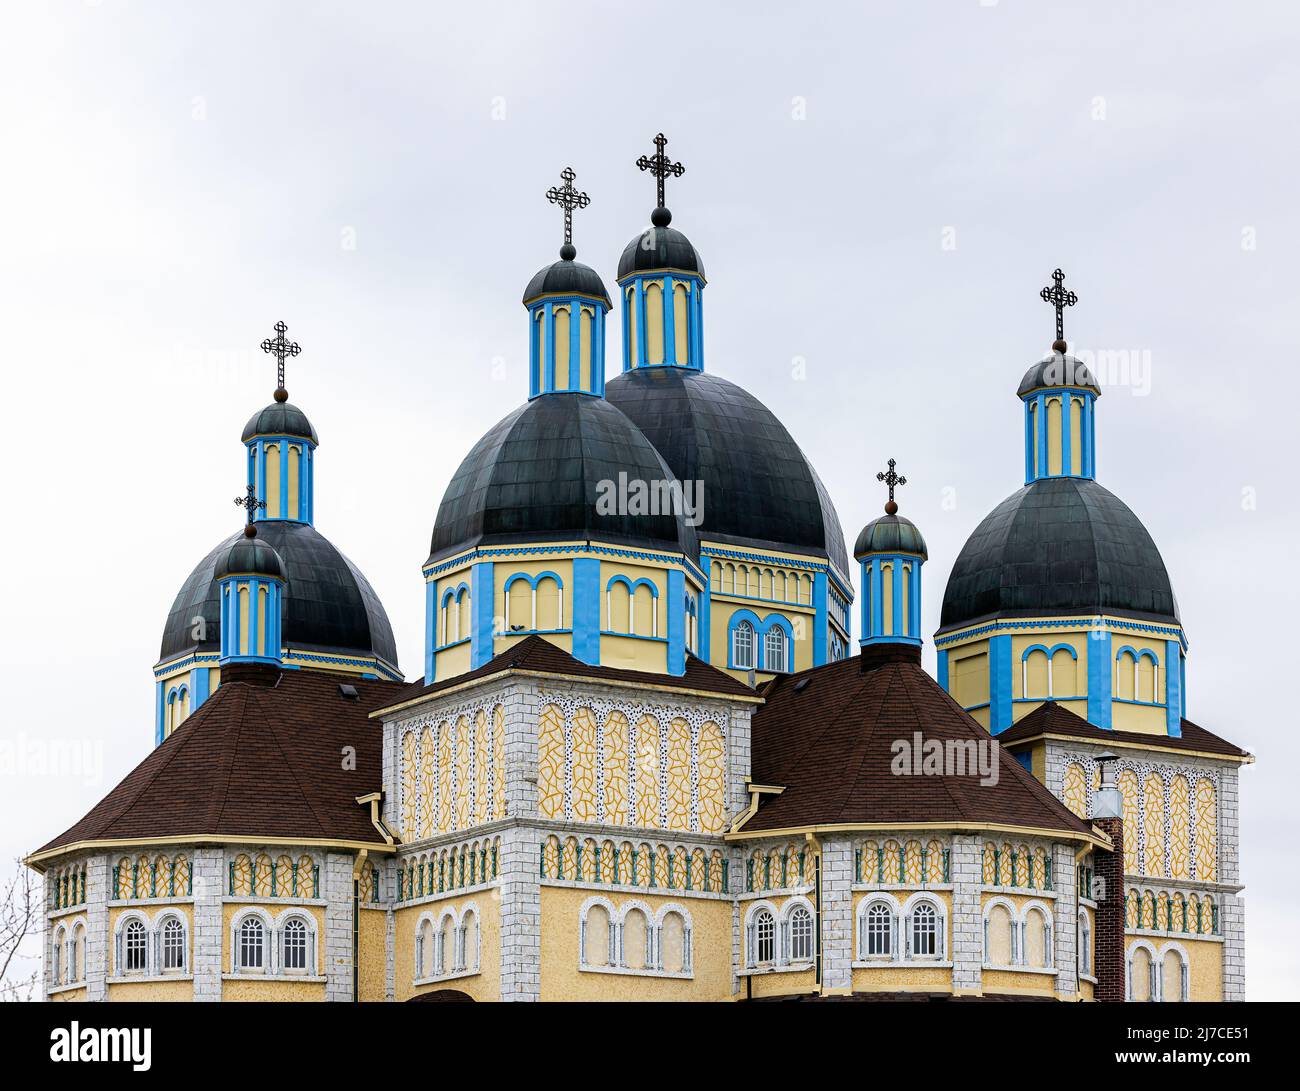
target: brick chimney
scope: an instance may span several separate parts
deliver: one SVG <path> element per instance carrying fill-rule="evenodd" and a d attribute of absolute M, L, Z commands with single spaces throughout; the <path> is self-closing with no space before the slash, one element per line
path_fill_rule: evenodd
<path fill-rule="evenodd" d="M 1123 828 L 1121 801 L 1114 777 L 1115 754 L 1107 752 L 1095 757 L 1100 770 L 1100 786 L 1093 799 L 1093 825 L 1110 838 L 1115 850 L 1094 852 L 1094 894 L 1097 904 L 1094 932 L 1094 972 L 1096 979 L 1094 998 L 1100 1002 L 1123 1002 L 1126 998 L 1125 910 Z"/>

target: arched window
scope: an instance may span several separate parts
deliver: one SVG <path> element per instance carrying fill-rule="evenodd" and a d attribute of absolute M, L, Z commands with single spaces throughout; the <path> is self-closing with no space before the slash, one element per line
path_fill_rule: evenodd
<path fill-rule="evenodd" d="M 1016 932 L 1011 910 L 1006 905 L 999 902 L 991 905 L 987 911 L 984 923 L 984 963 L 990 966 L 1010 966 L 1016 961 Z"/>
<path fill-rule="evenodd" d="M 882 958 L 892 957 L 894 947 L 893 936 L 895 918 L 889 906 L 882 902 L 877 902 L 868 909 L 866 916 L 864 954 L 869 958 L 877 957 Z"/>
<path fill-rule="evenodd" d="M 784 672 L 787 668 L 786 635 L 784 629 L 773 623 L 767 630 L 764 641 L 764 660 L 763 669 L 772 672 Z"/>
<path fill-rule="evenodd" d="M 582 924 L 582 946 L 584 963 L 589 966 L 602 967 L 609 965 L 611 948 L 611 918 L 608 910 L 603 904 L 594 904 L 588 910 Z"/>
<path fill-rule="evenodd" d="M 124 930 L 123 957 L 123 969 L 127 972 L 145 972 L 147 968 L 148 941 L 146 928 L 142 921 L 134 919 L 128 922 Z"/>
<path fill-rule="evenodd" d="M 660 925 L 659 952 L 660 969 L 669 973 L 684 973 L 690 970 L 689 948 L 690 934 L 683 916 L 676 912 L 669 912 L 664 914 Z"/>
<path fill-rule="evenodd" d="M 73 936 L 68 949 L 69 981 L 80 981 L 84 979 L 85 965 L 85 952 L 86 928 L 80 923 L 74 927 Z"/>
<path fill-rule="evenodd" d="M 754 914 L 752 929 L 752 962 L 756 964 L 772 963 L 775 959 L 775 923 L 772 913 L 766 909 L 761 909 Z"/>
<path fill-rule="evenodd" d="M 265 967 L 265 928 L 261 920 L 255 917 L 250 917 L 243 921 L 238 929 L 236 949 L 237 969 L 241 971 L 262 971 Z"/>
<path fill-rule="evenodd" d="M 163 972 L 183 972 L 185 968 L 185 931 L 183 923 L 175 917 L 168 917 L 164 924 L 161 933 L 161 968 Z"/>
<path fill-rule="evenodd" d="M 1090 919 L 1087 911 L 1080 911 L 1078 918 L 1078 933 L 1079 967 L 1081 974 L 1092 976 L 1092 932 Z"/>
<path fill-rule="evenodd" d="M 631 909 L 625 915 L 622 926 L 622 940 L 621 963 L 626 969 L 643 969 L 649 967 L 649 944 L 652 934 L 645 914 L 640 909 Z"/>
<path fill-rule="evenodd" d="M 914 958 L 939 958 L 941 947 L 939 931 L 939 916 L 933 904 L 929 902 L 921 902 L 912 910 L 908 932 L 909 938 L 909 955 Z"/>
<path fill-rule="evenodd" d="M 791 961 L 810 961 L 813 957 L 813 937 L 812 916 L 805 906 L 797 905 L 790 914 L 788 920 L 788 956 Z"/>
<path fill-rule="evenodd" d="M 734 628 L 732 636 L 732 659 L 734 668 L 747 670 L 755 668 L 755 631 L 753 625 L 746 620 L 741 622 Z"/>
<path fill-rule="evenodd" d="M 282 969 L 288 972 L 302 973 L 308 971 L 309 929 L 303 920 L 295 917 L 288 920 L 281 931 L 281 955 L 280 964 Z"/>
<path fill-rule="evenodd" d="M 1023 961 L 1026 965 L 1042 968 L 1050 966 L 1052 954 L 1051 950 L 1052 932 L 1050 920 L 1047 914 L 1037 909 L 1031 909 L 1026 912 L 1022 926 L 1023 936 L 1022 943 Z"/>
<path fill-rule="evenodd" d="M 1189 1002 L 1189 976 L 1186 962 L 1178 949 L 1170 948 L 1165 951 L 1162 960 L 1161 1000 L 1165 1002 Z"/>
<path fill-rule="evenodd" d="M 54 934 L 51 952 L 51 968 L 53 984 L 57 986 L 64 983 L 63 976 L 64 947 L 66 942 L 65 930 L 61 926 Z"/>
<path fill-rule="evenodd" d="M 432 975 L 439 976 L 447 972 L 448 962 L 447 958 L 452 928 L 452 916 L 446 915 L 439 922 L 437 930 L 434 936 Z"/>
<path fill-rule="evenodd" d="M 431 958 L 433 943 L 433 925 L 431 920 L 426 919 L 421 922 L 417 936 L 416 945 L 416 967 L 415 975 L 418 980 L 430 975 L 432 967 Z"/>

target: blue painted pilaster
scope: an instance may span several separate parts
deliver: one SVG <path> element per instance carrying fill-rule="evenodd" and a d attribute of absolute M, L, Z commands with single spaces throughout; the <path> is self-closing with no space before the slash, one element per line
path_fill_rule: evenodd
<path fill-rule="evenodd" d="M 1078 470 L 1072 466 L 1072 426 L 1071 422 L 1072 408 L 1072 394 L 1068 391 L 1064 391 L 1062 397 L 1062 425 L 1061 432 L 1062 454 L 1062 474 L 1067 476 L 1075 474 Z"/>
<path fill-rule="evenodd" d="M 164 685 L 162 681 L 156 681 L 156 718 L 155 745 L 160 745 L 164 738 L 164 724 L 165 710 Z"/>
<path fill-rule="evenodd" d="M 871 562 L 871 608 L 870 631 L 863 634 L 864 641 L 869 638 L 881 635 L 883 627 L 882 576 L 880 563 L 877 558 Z"/>
<path fill-rule="evenodd" d="M 494 655 L 494 612 L 495 598 L 494 563 L 485 561 L 475 563 L 471 570 L 471 669 L 487 663 Z"/>
<path fill-rule="evenodd" d="M 1011 636 L 1007 634 L 998 634 L 989 639 L 990 689 L 990 730 L 995 736 L 1012 725 L 1012 657 Z"/>
<path fill-rule="evenodd" d="M 1167 735 L 1174 737 L 1181 737 L 1182 701 L 1181 689 L 1182 683 L 1182 652 L 1180 640 L 1166 640 L 1166 653 L 1165 676 L 1167 720 Z"/>
<path fill-rule="evenodd" d="M 938 683 L 946 692 L 950 692 L 949 687 L 949 654 L 947 650 L 939 650 L 937 653 L 937 679 Z"/>
<path fill-rule="evenodd" d="M 1036 400 L 1037 446 L 1038 459 L 1036 477 L 1041 478 L 1047 476 L 1049 464 L 1047 438 L 1048 433 L 1047 420 L 1047 401 L 1045 393 L 1039 393 Z"/>
<path fill-rule="evenodd" d="M 600 665 L 600 561 L 594 558 L 579 558 L 572 561 L 573 593 L 572 643 L 574 656 L 581 661 L 593 665 Z"/>
<path fill-rule="evenodd" d="M 191 690 L 191 711 L 197 710 L 210 695 L 210 668 L 197 666 L 191 672 L 190 680 Z"/>
<path fill-rule="evenodd" d="M 278 455 L 280 462 L 280 482 L 279 515 L 281 519 L 288 519 L 288 441 L 281 439 L 277 445 Z"/>
<path fill-rule="evenodd" d="M 426 607 L 424 673 L 424 681 L 427 686 L 436 680 L 436 657 L 435 653 L 437 630 L 437 582 L 431 579 L 426 581 Z"/>
<path fill-rule="evenodd" d="M 685 674 L 685 581 L 684 572 L 674 568 L 667 572 L 667 673 L 678 676 Z"/>
<path fill-rule="evenodd" d="M 813 639 L 813 666 L 819 666 L 827 662 L 827 649 L 829 622 L 828 609 L 828 577 L 826 572 L 819 572 L 814 575 L 812 604 L 815 611 Z"/>
<path fill-rule="evenodd" d="M 1113 658 L 1111 633 L 1107 630 L 1093 629 L 1088 633 L 1087 648 L 1088 694 L 1088 720 L 1095 726 L 1105 729 L 1112 728 L 1112 696 Z"/>
<path fill-rule="evenodd" d="M 711 631 L 711 587 L 707 583 L 699 598 L 698 641 L 698 656 L 707 663 L 710 659 Z"/>

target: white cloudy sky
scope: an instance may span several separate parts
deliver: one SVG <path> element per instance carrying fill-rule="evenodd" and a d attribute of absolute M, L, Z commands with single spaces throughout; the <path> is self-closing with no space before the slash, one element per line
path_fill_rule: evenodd
<path fill-rule="evenodd" d="M 1051 312 L 1036 295 L 1058 263 L 1080 296 L 1066 329 L 1082 350 L 1127 350 L 1149 365 L 1149 382 L 1115 385 L 1099 404 L 1099 478 L 1143 516 L 1168 561 L 1190 638 L 1189 715 L 1259 755 L 1242 777 L 1250 995 L 1296 996 L 1294 912 L 1294 631 L 1295 431 L 1286 382 L 1296 347 L 1298 16 L 1288 5 L 932 1 L 927 3 L 614 5 L 72 2 L 7 6 L 0 28 L 0 318 L 9 516 L 0 555 L 10 578 L 0 634 L 3 704 L 0 851 L 9 859 L 65 829 L 148 751 L 153 732 L 151 667 L 170 600 L 195 561 L 238 523 L 242 422 L 269 397 L 275 371 L 256 346 L 280 317 L 306 351 L 290 368 L 289 387 L 321 432 L 317 522 L 369 574 L 391 613 L 407 673 L 421 667 L 420 569 L 441 492 L 468 445 L 526 394 L 523 284 L 556 253 L 560 218 L 541 196 L 568 164 L 594 200 L 575 228 L 581 256 L 612 282 L 618 251 L 646 220 L 654 188 L 632 165 L 660 128 L 687 169 L 668 202 L 708 263 L 707 367 L 748 387 L 777 411 L 826 479 L 849 536 L 880 506 L 874 471 L 892 455 L 911 480 L 901 500 L 929 538 L 927 627 L 934 630 L 945 576 L 967 533 L 1022 478 L 1018 377 L 1052 339 Z M 52 743 L 98 745 L 97 776 L 41 772 Z"/>

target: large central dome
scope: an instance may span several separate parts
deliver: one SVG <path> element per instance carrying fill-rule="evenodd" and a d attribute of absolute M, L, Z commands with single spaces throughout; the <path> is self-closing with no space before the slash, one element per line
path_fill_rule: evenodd
<path fill-rule="evenodd" d="M 704 482 L 703 520 L 696 532 L 707 540 L 826 556 L 840 575 L 847 578 L 848 568 L 843 532 L 827 492 L 807 458 L 777 417 L 753 395 L 714 374 L 674 367 L 651 367 L 633 369 L 606 383 L 606 397 L 635 423 L 660 453 L 679 480 Z"/>
<path fill-rule="evenodd" d="M 1177 605 L 1166 568 L 1153 539 L 1138 518 L 1122 501 L 1093 480 L 1064 477 L 1040 479 L 1022 488 L 998 505 L 973 532 L 955 563 L 944 595 L 940 632 L 988 618 L 1040 616 L 1044 614 L 1111 614 L 1179 624 Z"/>
<path fill-rule="evenodd" d="M 674 476 L 649 441 L 625 414 L 600 397 L 559 393 L 536 397 L 500 421 L 476 444 L 454 475 L 440 505 L 432 537 L 430 561 L 481 545 L 598 539 L 609 542 L 679 552 L 698 559 L 696 535 L 678 514 L 601 513 L 596 506 L 605 482 L 619 483 L 621 473 L 629 483 L 669 481 Z"/>

